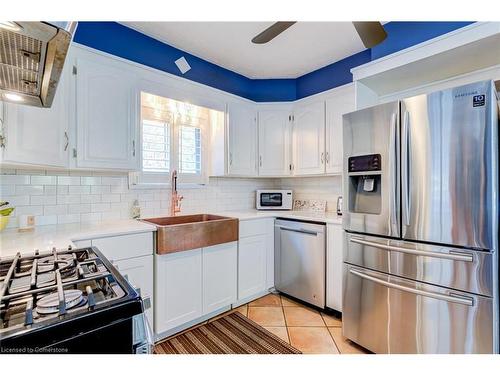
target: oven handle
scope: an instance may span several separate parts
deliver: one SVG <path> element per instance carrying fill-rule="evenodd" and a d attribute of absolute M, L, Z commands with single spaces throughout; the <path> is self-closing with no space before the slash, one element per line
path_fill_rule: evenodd
<path fill-rule="evenodd" d="M 364 240 L 358 238 L 352 237 L 350 241 L 358 244 L 370 246 L 386 250 L 393 251 L 415 255 L 419 256 L 423 256 L 453 260 L 458 261 L 473 262 L 474 258 L 471 254 L 453 253 L 441 253 L 429 251 L 420 250 L 403 248 L 403 247 L 392 246 Z"/>
<path fill-rule="evenodd" d="M 311 235 L 317 236 L 318 234 L 318 232 L 308 230 L 304 229 L 298 229 L 287 227 L 282 226 L 278 226 L 278 228 L 282 230 L 296 232 Z"/>
<path fill-rule="evenodd" d="M 453 296 L 444 294 L 415 289 L 413 288 L 397 284 L 382 280 L 378 278 L 374 277 L 353 269 L 349 269 L 350 273 L 359 277 L 373 282 L 387 287 L 407 292 L 426 297 L 428 297 L 448 302 L 462 304 L 468 306 L 473 306 L 474 302 L 472 298 L 458 297 Z"/>

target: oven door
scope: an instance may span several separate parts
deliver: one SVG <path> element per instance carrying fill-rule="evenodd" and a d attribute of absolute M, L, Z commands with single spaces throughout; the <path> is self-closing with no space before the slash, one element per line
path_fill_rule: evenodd
<path fill-rule="evenodd" d="M 362 346 L 376 353 L 494 353 L 493 330 L 493 302 L 492 298 L 457 291 L 386 274 L 350 265 L 344 263 L 343 335 Z"/>

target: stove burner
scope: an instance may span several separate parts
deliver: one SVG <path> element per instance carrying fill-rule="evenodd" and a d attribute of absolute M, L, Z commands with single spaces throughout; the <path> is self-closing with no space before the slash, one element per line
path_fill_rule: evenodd
<path fill-rule="evenodd" d="M 46 286 L 55 284 L 55 272 L 53 271 L 49 271 L 51 272 L 42 273 L 37 276 L 36 287 L 39 288 Z"/>
<path fill-rule="evenodd" d="M 92 311 L 104 308 L 126 295 L 126 290 L 117 280 L 115 275 L 109 270 L 107 265 L 92 248 L 74 249 L 58 252 L 55 248 L 51 253 L 22 256 L 18 253 L 14 258 L 0 259 L 0 336 L 22 330 L 34 325 L 42 326 L 72 319 Z"/>
<path fill-rule="evenodd" d="M 59 297 L 58 293 L 52 293 L 41 298 L 37 303 L 36 311 L 40 314 L 51 314 L 59 312 Z M 64 292 L 64 296 L 66 307 L 68 310 L 81 304 L 84 299 L 82 291 L 74 289 L 76 290 L 68 290 Z"/>
<path fill-rule="evenodd" d="M 50 256 L 38 259 L 38 272 L 41 273 L 50 271 L 55 269 L 55 263 L 57 263 L 60 270 L 70 267 L 74 264 L 74 257 L 70 254 L 62 254 L 57 256 L 57 261 L 54 260 L 54 256 Z"/>

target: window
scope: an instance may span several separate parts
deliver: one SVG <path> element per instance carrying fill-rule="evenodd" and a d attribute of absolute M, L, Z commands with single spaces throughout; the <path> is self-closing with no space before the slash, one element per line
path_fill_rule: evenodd
<path fill-rule="evenodd" d="M 202 184 L 207 182 L 208 176 L 208 139 L 209 129 L 212 121 L 222 118 L 221 113 L 210 109 L 182 102 L 141 91 L 141 141 L 142 147 L 141 158 L 142 172 L 133 174 L 133 185 L 164 185 L 170 182 L 170 175 L 173 170 L 177 170 L 180 183 L 189 183 Z"/>
<path fill-rule="evenodd" d="M 168 122 L 147 120 L 145 118 L 142 122 L 142 151 L 143 149 L 142 158 L 143 163 L 142 166 L 143 171 L 150 172 L 164 172 L 168 173 L 170 170 L 170 125 Z"/>

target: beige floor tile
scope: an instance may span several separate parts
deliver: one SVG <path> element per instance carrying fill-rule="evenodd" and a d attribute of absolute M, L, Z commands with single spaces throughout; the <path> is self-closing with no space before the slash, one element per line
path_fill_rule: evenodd
<path fill-rule="evenodd" d="M 321 315 L 323 318 L 327 327 L 341 327 L 342 325 L 342 320 L 332 315 L 324 314 L 326 313 L 321 313 Z"/>
<path fill-rule="evenodd" d="M 253 301 L 249 303 L 249 306 L 270 307 L 276 307 L 281 306 L 281 300 L 279 295 L 269 294 L 265 296 Z"/>
<path fill-rule="evenodd" d="M 240 306 L 232 310 L 233 311 L 237 311 L 239 312 L 246 317 L 247 317 L 248 313 L 248 305 L 246 304 L 241 306 Z"/>
<path fill-rule="evenodd" d="M 301 306 L 301 304 L 294 301 L 284 296 L 281 296 L 282 307 L 283 306 Z"/>
<path fill-rule="evenodd" d="M 285 321 L 282 309 L 281 307 L 259 307 L 249 306 L 248 311 L 248 318 L 252 320 L 258 324 L 262 326 L 269 326 L 278 327 L 278 326 L 285 327 Z"/>
<path fill-rule="evenodd" d="M 332 335 L 337 346 L 341 353 L 342 354 L 365 354 L 370 352 L 358 345 L 345 338 L 342 334 L 342 328 L 338 327 L 329 327 L 328 329 Z"/>
<path fill-rule="evenodd" d="M 338 350 L 331 336 L 326 327 L 288 327 L 288 331 L 290 339 L 290 344 L 299 350 L 306 354 L 339 354 Z"/>
<path fill-rule="evenodd" d="M 283 307 L 286 323 L 287 326 L 302 327 L 325 327 L 325 324 L 319 312 L 303 307 Z"/>
<path fill-rule="evenodd" d="M 289 343 L 289 340 L 288 336 L 287 329 L 286 327 L 262 327 L 264 328 L 270 332 L 274 334 L 286 342 Z"/>

